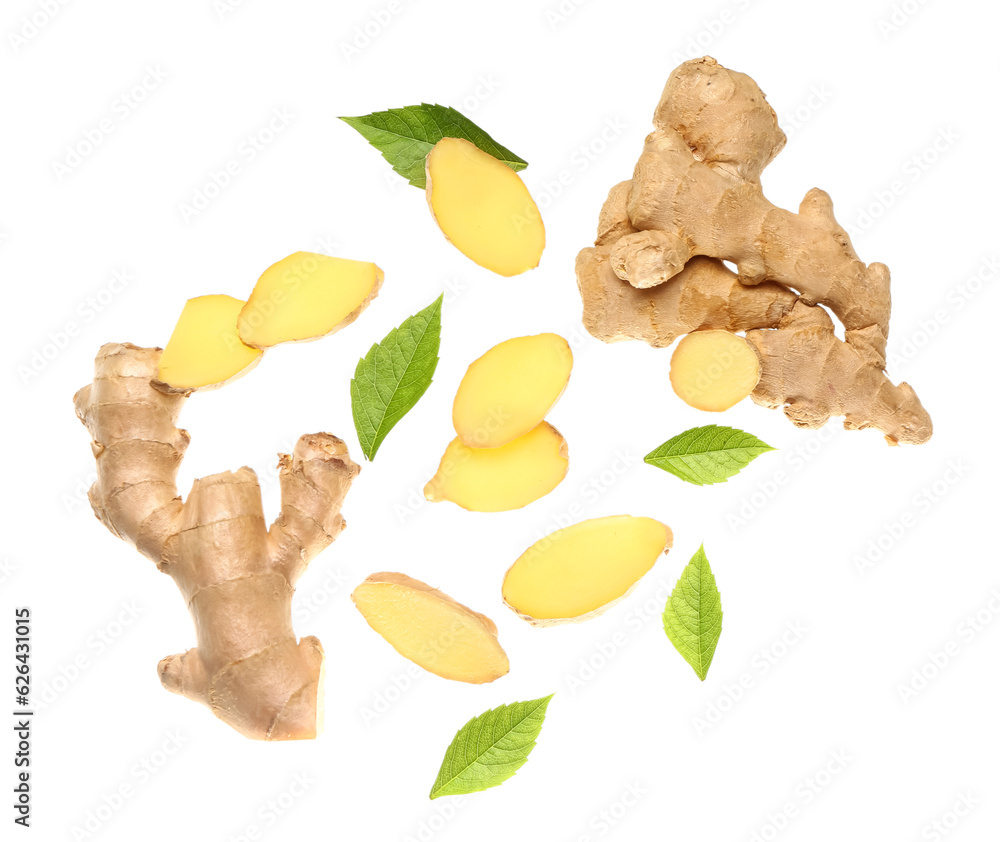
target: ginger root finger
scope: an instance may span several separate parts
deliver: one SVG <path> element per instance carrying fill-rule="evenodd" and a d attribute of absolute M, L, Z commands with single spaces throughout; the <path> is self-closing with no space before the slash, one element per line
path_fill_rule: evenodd
<path fill-rule="evenodd" d="M 378 573 L 370 576 L 353 591 L 352 598 L 366 622 L 404 657 L 421 667 L 443 678 L 477 684 L 491 682 L 509 672 L 509 661 L 497 638 L 497 628 L 491 620 L 422 582 L 400 573 Z"/>
<path fill-rule="evenodd" d="M 434 219 L 448 240 L 465 255 L 481 266 L 503 276 L 514 276 L 534 268 L 539 264 L 545 245 L 545 229 L 537 207 L 520 177 L 508 166 L 464 139 L 446 137 L 437 143 L 428 155 L 426 163 L 426 197 Z"/>
<path fill-rule="evenodd" d="M 671 549 L 673 537 L 669 526 L 650 518 L 623 515 L 590 519 L 556 531 L 538 541 L 522 554 L 506 573 L 502 588 L 504 603 L 532 625 L 545 626 L 587 620 L 600 614 L 628 594 L 662 554 Z"/>
<path fill-rule="evenodd" d="M 197 647 L 162 660 L 158 671 L 165 688 L 207 705 L 216 716 L 249 738 L 264 740 L 308 739 L 316 736 L 320 726 L 322 649 L 316 638 L 295 639 L 290 619 L 295 579 L 314 556 L 333 541 L 342 524 L 338 511 L 344 495 L 359 470 L 340 439 L 325 433 L 301 437 L 291 456 L 281 456 L 282 513 L 269 531 L 264 519 L 260 488 L 255 473 L 246 467 L 196 480 L 187 499 L 182 502 L 176 490 L 176 473 L 190 437 L 175 424 L 188 394 L 153 384 L 161 351 L 127 344 L 108 344 L 97 355 L 94 381 L 75 396 L 76 413 L 91 434 L 98 475 L 89 495 L 96 514 L 114 534 L 132 544 L 176 582 L 195 622 Z"/>
<path fill-rule="evenodd" d="M 695 331 L 681 339 L 671 358 L 670 381 L 675 392 L 687 405 L 706 411 L 720 412 L 730 408 L 750 394 L 760 380 L 760 365 L 757 353 L 746 340 L 730 332 L 721 330 Z"/>
<path fill-rule="evenodd" d="M 551 492 L 565 477 L 568 469 L 567 446 L 564 438 L 554 427 L 543 421 L 526 434 L 496 448 L 470 448 L 456 438 L 448 446 L 436 473 L 424 488 L 425 498 L 433 502 L 448 500 L 467 510 L 481 512 L 495 512 L 519 509 Z"/>

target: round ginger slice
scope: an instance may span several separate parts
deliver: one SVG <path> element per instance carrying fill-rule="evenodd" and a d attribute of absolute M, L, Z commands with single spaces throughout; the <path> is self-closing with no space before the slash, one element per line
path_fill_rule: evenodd
<path fill-rule="evenodd" d="M 243 375 L 257 365 L 263 352 L 242 343 L 237 333 L 237 318 L 245 302 L 227 295 L 205 295 L 188 300 L 159 359 L 156 380 L 173 391 L 184 392 L 215 389 Z"/>
<path fill-rule="evenodd" d="M 479 265 L 502 276 L 514 276 L 536 267 L 539 263 L 545 244 L 545 229 L 538 209 L 519 175 L 505 164 L 466 140 L 445 137 L 434 146 L 426 159 L 426 195 L 433 217 L 448 240 L 460 251 Z"/>
<path fill-rule="evenodd" d="M 491 682 L 509 672 L 509 661 L 497 638 L 497 629 L 492 621 L 424 583 L 400 573 L 378 573 L 370 576 L 353 591 L 352 598 L 367 623 L 404 657 L 421 667 L 443 678 L 475 684 Z"/>
<path fill-rule="evenodd" d="M 376 264 L 303 251 L 295 253 L 274 264 L 263 272 L 239 315 L 238 328 L 241 340 L 247 345 L 264 349 L 281 343 L 311 341 L 333 333 L 352 323 L 378 294 L 383 281 L 383 272 Z"/>
<path fill-rule="evenodd" d="M 687 404 L 697 409 L 715 412 L 727 410 L 748 396 L 753 391 L 760 379 L 760 362 L 756 351 L 744 338 L 724 330 L 705 330 L 692 332 L 681 339 L 671 358 L 670 369 L 670 382 L 676 394 Z"/>
<path fill-rule="evenodd" d="M 622 515 L 590 519 L 556 531 L 538 541 L 522 554 L 506 573 L 502 588 L 504 603 L 532 625 L 544 626 L 583 621 L 597 616 L 628 594 L 652 567 L 660 555 L 671 548 L 673 536 L 669 526 L 651 518 Z"/>
<path fill-rule="evenodd" d="M 520 437 L 537 427 L 561 396 L 569 380 L 573 362 L 572 353 L 566 340 L 557 334 L 545 333 L 540 335 L 512 338 L 493 347 L 470 365 L 458 388 L 453 406 L 453 423 L 459 439 L 468 447 L 479 448 L 499 447 Z"/>
<path fill-rule="evenodd" d="M 437 472 L 424 488 L 425 498 L 433 502 L 449 500 L 466 510 L 480 512 L 495 512 L 519 509 L 551 492 L 565 478 L 568 468 L 567 448 L 565 440 L 555 428 L 543 421 L 528 433 L 496 448 L 470 448 L 456 438 L 447 447 Z"/>

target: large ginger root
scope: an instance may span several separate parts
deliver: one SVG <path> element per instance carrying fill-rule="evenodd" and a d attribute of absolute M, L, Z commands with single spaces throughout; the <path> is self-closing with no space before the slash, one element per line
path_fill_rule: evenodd
<path fill-rule="evenodd" d="M 154 380 L 161 351 L 127 344 L 108 344 L 97 355 L 94 381 L 75 395 L 76 413 L 91 433 L 98 477 L 89 494 L 95 513 L 113 534 L 126 540 L 176 581 L 196 623 L 197 647 L 162 660 L 157 671 L 165 688 L 207 705 L 215 715 L 247 737 L 264 740 L 309 739 L 320 730 L 323 650 L 316 637 L 294 638 L 290 607 L 295 583 L 313 557 L 331 543 L 345 525 L 339 509 L 357 471 L 342 440 L 325 433 L 302 436 L 290 456 L 280 456 L 281 513 L 268 530 L 256 475 L 246 467 L 196 480 L 186 501 L 181 502 L 174 480 L 190 436 L 175 423 L 189 392 L 157 388 Z"/>
<path fill-rule="evenodd" d="M 750 339 L 761 356 L 761 382 L 752 394 L 756 403 L 771 407 L 786 405 L 786 413 L 798 426 L 819 427 L 834 414 L 844 414 L 846 428 L 877 427 L 891 444 L 925 442 L 933 432 L 930 418 L 908 384 L 893 385 L 883 374 L 890 305 L 888 269 L 880 263 L 866 266 L 857 258 L 846 232 L 836 223 L 828 195 L 818 190 L 809 191 L 797 215 L 776 207 L 764 198 L 759 179 L 764 168 L 783 146 L 786 139 L 762 93 L 750 77 L 730 71 L 708 57 L 684 63 L 671 74 L 654 117 L 655 130 L 648 138 L 632 179 L 614 186 L 602 210 L 595 247 L 582 250 L 577 259 L 577 278 L 584 305 L 584 324 L 593 335 L 607 342 L 637 338 L 659 348 L 671 344 L 677 337 L 698 330 L 757 331 Z M 819 305 L 827 305 L 845 326 L 845 342 L 834 336 L 831 322 Z M 736 262 L 738 275 L 726 269 L 721 260 Z"/>

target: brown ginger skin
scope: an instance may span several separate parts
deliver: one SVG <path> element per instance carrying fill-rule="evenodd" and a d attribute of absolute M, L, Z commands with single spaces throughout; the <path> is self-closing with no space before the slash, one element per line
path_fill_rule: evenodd
<path fill-rule="evenodd" d="M 175 424 L 188 394 L 153 386 L 160 350 L 113 343 L 101 348 L 96 360 L 94 381 L 75 395 L 76 412 L 91 433 L 98 477 L 89 494 L 94 511 L 111 532 L 134 546 L 177 583 L 195 622 L 197 647 L 161 660 L 158 672 L 165 688 L 207 705 L 215 715 L 247 737 L 263 740 L 307 739 L 316 736 L 321 724 L 323 649 L 315 636 L 296 640 L 291 623 L 291 601 L 295 583 L 313 557 L 334 540 L 345 525 L 339 509 L 358 470 L 340 439 L 325 433 L 300 437 L 293 454 L 280 456 L 281 513 L 268 530 L 264 519 L 260 489 L 255 473 L 246 467 L 196 480 L 186 501 L 181 501 L 176 488 L 176 474 L 190 437 Z"/>
<path fill-rule="evenodd" d="M 610 251 L 616 274 L 638 288 L 662 284 L 678 273 L 692 256 L 703 255 L 734 262 L 745 286 L 773 280 L 796 290 L 806 303 L 827 305 L 844 325 L 846 341 L 874 364 L 884 367 L 890 305 L 888 268 L 878 262 L 866 266 L 857 256 L 844 229 L 836 222 L 829 194 L 814 188 L 805 195 L 797 214 L 777 207 L 765 198 L 760 182 L 761 172 L 783 147 L 786 139 L 762 91 L 749 76 L 729 70 L 708 57 L 686 62 L 671 73 L 654 116 L 655 130 L 647 138 L 632 179 L 626 203 L 628 218 L 635 231 L 623 235 Z"/>

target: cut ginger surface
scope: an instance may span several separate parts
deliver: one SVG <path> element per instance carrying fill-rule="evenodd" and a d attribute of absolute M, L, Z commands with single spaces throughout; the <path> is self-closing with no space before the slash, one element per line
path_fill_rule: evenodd
<path fill-rule="evenodd" d="M 743 338 L 724 330 L 707 330 L 692 332 L 681 339 L 671 358 L 670 369 L 670 382 L 676 394 L 688 405 L 706 411 L 724 411 L 750 395 L 760 380 L 760 364 L 758 356 L 751 345 Z"/>
<path fill-rule="evenodd" d="M 565 339 L 551 332 L 537 335 L 512 338 L 495 346 L 470 365 L 458 388 L 453 406 L 453 423 L 459 439 L 468 447 L 483 448 L 498 447 L 529 432 L 540 423 L 562 394 L 569 380 L 573 362 L 572 353 Z"/>
<path fill-rule="evenodd" d="M 496 626 L 492 621 L 424 583 L 400 573 L 378 573 L 370 576 L 353 591 L 352 598 L 368 624 L 408 660 L 443 678 L 477 684 L 491 682 L 509 672 L 508 658 L 498 642 Z"/>
<path fill-rule="evenodd" d="M 373 263 L 346 259 L 308 252 L 297 252 L 272 265 L 259 278 L 250 297 L 240 312 L 238 326 L 240 337 L 245 344 L 264 349 L 281 343 L 310 341 L 330 334 L 353 322 L 377 295 L 383 280 L 383 272 Z"/>
<path fill-rule="evenodd" d="M 672 546 L 672 532 L 665 524 L 650 518 L 621 515 L 586 520 L 554 532 L 535 543 L 508 570 L 503 583 L 503 597 L 506 604 L 527 621 L 542 626 L 589 619 L 598 615 L 627 594 L 652 567 L 658 557 Z"/>
<path fill-rule="evenodd" d="M 207 295 L 190 299 L 186 303 L 158 363 L 157 378 L 160 382 L 178 391 L 216 388 L 246 373 L 258 363 L 262 352 L 241 342 L 237 333 L 237 318 L 245 302 L 226 295 Z"/>
<path fill-rule="evenodd" d="M 448 500 L 467 510 L 481 512 L 496 512 L 518 509 L 548 494 L 564 479 L 568 468 L 567 445 L 561 434 L 547 422 L 542 422 L 526 434 L 496 448 L 470 448 L 456 438 L 447 447 L 437 472 L 424 489 L 425 498 L 433 502 Z"/>
<path fill-rule="evenodd" d="M 426 158 L 426 196 L 434 218 L 448 240 L 460 251 L 476 263 L 502 276 L 514 276 L 538 266 L 545 244 L 545 230 L 538 209 L 519 175 L 505 164 L 464 139 L 446 137 L 439 141 Z"/>

